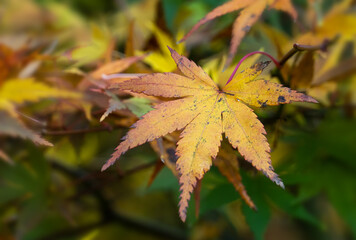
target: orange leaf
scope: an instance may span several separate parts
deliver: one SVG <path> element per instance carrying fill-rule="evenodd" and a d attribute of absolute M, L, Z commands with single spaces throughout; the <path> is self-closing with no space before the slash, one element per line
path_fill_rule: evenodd
<path fill-rule="evenodd" d="M 196 24 L 193 27 L 180 41 L 180 42 L 184 41 L 194 32 L 202 25 L 209 21 L 214 19 L 218 17 L 241 9 L 247 6 L 253 2 L 253 0 L 242 1 L 238 1 L 236 0 L 234 1 L 230 1 L 222 5 L 217 7 L 210 12 L 202 19 Z"/>
<path fill-rule="evenodd" d="M 248 195 L 244 186 L 242 183 L 239 168 L 238 161 L 236 155 L 232 153 L 230 153 L 226 151 L 221 151 L 218 156 L 213 162 L 218 168 L 221 173 L 230 181 L 246 203 L 249 207 L 256 210 L 256 206 L 255 205 Z"/>
<path fill-rule="evenodd" d="M 10 157 L 4 152 L 0 149 L 0 159 L 4 160 L 6 163 L 13 165 L 14 163 Z"/>
<path fill-rule="evenodd" d="M 265 5 L 258 1 L 256 1 L 256 2 L 250 5 L 242 11 L 238 18 L 235 21 L 233 25 L 232 33 L 232 37 L 230 45 L 229 54 L 226 62 L 226 66 L 228 66 L 232 61 L 237 51 L 237 49 L 241 42 L 243 38 L 249 31 L 251 27 L 252 27 L 262 14 L 265 7 Z"/>
<path fill-rule="evenodd" d="M 273 4 L 272 2 L 272 7 L 278 10 L 284 11 L 288 13 L 288 14 L 292 16 L 292 17 L 295 22 L 297 18 L 297 13 L 291 2 L 291 0 L 275 0 Z"/>
<path fill-rule="evenodd" d="M 150 187 L 152 184 L 154 180 L 163 168 L 165 166 L 163 162 L 160 160 L 158 160 L 155 165 L 155 167 L 151 175 L 149 181 L 148 179 L 147 187 Z"/>
<path fill-rule="evenodd" d="M 125 70 L 134 63 L 138 61 L 143 59 L 146 55 L 142 55 L 144 56 L 130 57 L 128 57 L 123 59 L 117 60 L 104 65 L 98 69 L 91 73 L 91 76 L 96 79 L 100 79 L 101 78 L 103 74 L 109 75 L 110 74 L 121 72 Z"/>
<path fill-rule="evenodd" d="M 184 222 L 186 218 L 186 211 L 191 194 L 197 183 L 210 168 L 212 164 L 212 158 L 216 157 L 218 152 L 223 132 L 233 147 L 238 149 L 242 156 L 254 166 L 282 188 L 283 184 L 273 169 L 269 153 L 270 149 L 265 136 L 266 132 L 262 124 L 252 110 L 245 103 L 256 106 L 267 105 L 274 105 L 288 103 L 292 101 L 299 101 L 316 102 L 313 98 L 281 86 L 281 85 L 262 80 L 254 80 L 268 64 L 268 62 L 259 63 L 238 74 L 233 81 L 221 90 L 203 70 L 190 60 L 170 49 L 173 57 L 178 67 L 185 76 L 169 73 L 159 73 L 145 76 L 113 84 L 113 87 L 138 93 L 144 93 L 150 95 L 168 97 L 181 97 L 180 99 L 161 103 L 137 122 L 124 138 L 112 156 L 105 164 L 101 170 L 106 169 L 116 161 L 127 150 L 177 130 L 184 129 L 181 133 L 176 152 L 178 157 L 177 167 L 181 189 L 179 212 L 181 218 Z"/>
<path fill-rule="evenodd" d="M 210 12 L 193 27 L 180 41 L 180 42 L 184 41 L 203 24 L 218 17 L 238 10 L 243 9 L 240 14 L 235 21 L 233 25 L 232 35 L 232 39 L 230 45 L 229 54 L 225 66 L 226 67 L 231 64 L 232 60 L 236 53 L 237 49 L 241 42 L 241 41 L 252 26 L 259 18 L 262 14 L 267 5 L 270 4 L 270 7 L 275 9 L 284 11 L 291 15 L 295 21 L 297 17 L 297 13 L 292 4 L 290 0 L 232 0 L 222 5 L 217 7 Z"/>

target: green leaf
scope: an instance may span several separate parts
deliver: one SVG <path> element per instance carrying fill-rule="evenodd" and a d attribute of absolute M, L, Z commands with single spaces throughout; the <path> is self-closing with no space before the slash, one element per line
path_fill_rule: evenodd
<path fill-rule="evenodd" d="M 6 203 L 12 205 L 17 202 L 19 209 L 17 213 L 18 216 L 17 235 L 18 239 L 25 239 L 26 233 L 40 222 L 46 210 L 48 198 L 47 194 L 49 189 L 50 182 L 48 165 L 40 151 L 31 145 L 25 146 L 26 152 L 18 157 L 13 157 L 17 164 L 13 166 L 0 162 L 0 203 L 4 204 Z"/>
<path fill-rule="evenodd" d="M 138 117 L 141 117 L 153 109 L 151 106 L 150 102 L 151 101 L 146 98 L 142 98 L 134 97 L 124 101 L 124 103 L 128 109 Z"/>

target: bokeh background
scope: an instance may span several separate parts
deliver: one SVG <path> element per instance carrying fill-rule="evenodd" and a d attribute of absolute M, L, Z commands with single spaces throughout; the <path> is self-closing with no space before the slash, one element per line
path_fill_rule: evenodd
<path fill-rule="evenodd" d="M 356 74 L 356 5 L 354 1 L 310 0 L 292 0 L 299 16 L 295 23 L 286 13 L 267 8 L 260 19 L 251 29 L 240 45 L 233 65 L 222 72 L 231 37 L 232 23 L 239 12 L 223 16 L 204 25 L 185 42 L 177 45 L 178 40 L 211 10 L 226 1 L 202 0 L 198 1 L 160 0 L 0 0 L 0 235 L 0 239 L 80 239 L 84 240 L 105 239 L 311 239 L 356 239 Z M 285 85 L 307 93 L 318 100 L 319 104 L 292 104 L 255 110 L 266 129 L 272 150 L 272 164 L 286 185 L 286 190 L 281 189 L 255 170 L 223 141 L 223 147 L 239 162 L 242 182 L 259 211 L 253 211 L 244 203 L 232 184 L 214 166 L 205 176 L 201 184 L 199 217 L 195 217 L 195 199 L 191 200 L 186 224 L 181 222 L 178 215 L 179 184 L 174 174 L 175 144 L 178 134 L 174 133 L 160 140 L 128 151 L 115 166 L 104 172 L 100 169 L 131 125 L 161 99 L 148 98 L 107 91 L 101 77 L 95 70 L 115 60 L 125 60 L 115 72 L 129 74 L 176 71 L 166 46 L 170 46 L 199 64 L 218 82 L 225 82 L 239 59 L 251 51 L 265 51 L 279 59 L 296 43 L 316 45 L 326 39 L 331 42 L 326 51 L 302 52 L 290 59 L 281 74 L 285 77 Z M 120 105 L 101 123 L 101 117 L 108 107 L 109 101 Z M 245 67 L 268 58 L 255 56 L 244 62 Z M 279 81 L 271 75 L 272 65 L 264 72 L 264 78 Z M 160 164 L 162 155 L 170 159 L 171 166 L 164 167 Z"/>

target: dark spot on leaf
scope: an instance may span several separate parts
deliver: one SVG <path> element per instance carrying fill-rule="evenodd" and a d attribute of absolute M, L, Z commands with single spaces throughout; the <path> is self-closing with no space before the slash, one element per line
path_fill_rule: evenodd
<path fill-rule="evenodd" d="M 251 27 L 247 25 L 241 29 L 243 30 L 243 31 L 247 33 L 250 29 Z"/>
<path fill-rule="evenodd" d="M 268 66 L 271 61 L 266 61 L 264 62 L 260 62 L 255 65 L 256 66 L 256 70 L 258 71 L 262 70 Z M 252 69 L 254 67 L 253 65 Z"/>
<path fill-rule="evenodd" d="M 285 103 L 286 101 L 285 97 L 283 96 L 279 96 L 278 99 L 278 103 Z"/>
<path fill-rule="evenodd" d="M 267 104 L 266 104 L 268 100 L 267 100 L 263 102 L 259 100 L 257 101 L 259 105 L 260 104 L 262 108 L 267 106 Z"/>

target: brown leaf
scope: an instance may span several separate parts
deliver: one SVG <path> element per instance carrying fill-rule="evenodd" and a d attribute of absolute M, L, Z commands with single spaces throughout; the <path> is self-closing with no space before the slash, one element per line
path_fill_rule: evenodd
<path fill-rule="evenodd" d="M 343 79 L 348 76 L 352 74 L 356 73 L 356 57 L 352 57 L 339 63 L 338 65 L 330 69 L 320 76 L 313 80 L 312 84 L 313 86 L 322 84 L 323 83 L 329 81 L 333 81 L 341 79 Z"/>
<path fill-rule="evenodd" d="M 8 155 L 0 149 L 0 159 L 4 160 L 6 163 L 13 165 L 14 163 Z"/>
<path fill-rule="evenodd" d="M 12 117 L 6 113 L 2 111 L 0 111 L 0 134 L 8 135 L 14 137 L 19 137 L 25 139 L 29 139 L 33 141 L 34 143 L 47 146 L 53 146 L 53 144 L 44 139 L 34 132 L 26 127 L 19 119 L 16 119 Z"/>
<path fill-rule="evenodd" d="M 250 208 L 256 210 L 256 206 L 255 205 L 247 193 L 245 188 L 243 184 L 242 184 L 240 172 L 237 157 L 233 152 L 229 152 L 225 150 L 226 151 L 220 151 L 218 157 L 213 161 L 214 165 L 216 165 L 221 173 L 231 182 L 242 198 Z"/>
<path fill-rule="evenodd" d="M 138 61 L 143 59 L 146 55 L 141 56 L 129 57 L 128 57 L 108 63 L 104 65 L 90 74 L 91 76 L 92 77 L 96 79 L 101 79 L 101 78 L 103 74 L 108 75 L 121 72 L 125 70 L 134 63 Z"/>
<path fill-rule="evenodd" d="M 300 61 L 297 66 L 293 68 L 291 76 L 291 87 L 293 88 L 304 89 L 310 86 L 311 83 L 314 75 L 314 53 L 310 51 L 305 53 Z"/>

